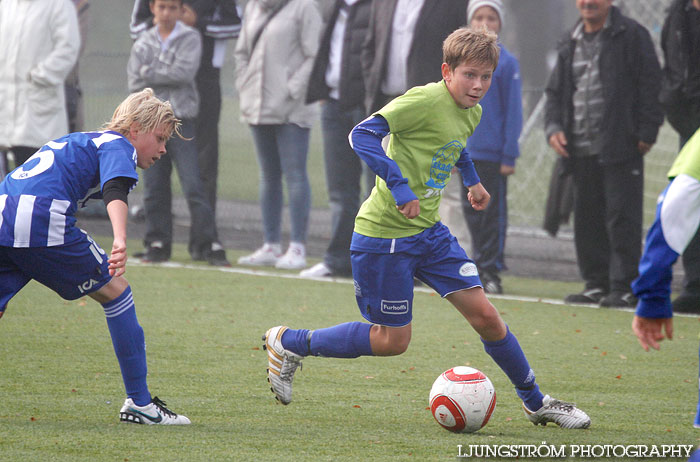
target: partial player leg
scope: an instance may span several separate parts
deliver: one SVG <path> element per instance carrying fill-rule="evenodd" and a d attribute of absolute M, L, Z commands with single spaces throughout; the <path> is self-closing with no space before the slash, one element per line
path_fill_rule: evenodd
<path fill-rule="evenodd" d="M 191 423 L 188 418 L 170 411 L 157 397 L 152 399 L 146 382 L 147 370 L 144 333 L 137 320 L 133 298 L 130 286 L 123 277 L 114 278 L 108 283 L 90 296 L 103 305 L 114 349 L 119 363 L 126 392 L 128 397 L 120 411 L 120 420 L 124 422 L 146 424 L 183 425 Z"/>
<path fill-rule="evenodd" d="M 0 319 L 3 315 L 9 302 L 31 279 L 31 278 L 21 271 L 9 257 L 6 252 L 12 252 L 14 248 L 0 247 Z"/>
<path fill-rule="evenodd" d="M 401 337 L 396 343 L 401 346 L 407 327 L 410 341 L 410 325 L 401 330 L 395 329 L 388 331 L 383 327 L 361 322 L 348 322 L 331 327 L 316 330 L 300 329 L 296 330 L 283 326 L 272 327 L 263 335 L 264 347 L 268 354 L 268 380 L 278 401 L 285 405 L 290 403 L 292 398 L 292 384 L 294 373 L 301 364 L 302 358 L 309 355 L 342 358 L 353 358 L 365 355 L 373 355 L 373 346 L 384 354 L 388 354 L 395 336 Z"/>
<path fill-rule="evenodd" d="M 573 404 L 564 402 L 542 395 L 536 382 L 534 372 L 531 368 L 516 338 L 510 331 L 494 307 L 487 299 L 481 286 L 448 294 L 446 297 L 468 321 L 481 337 L 485 350 L 506 374 L 516 388 L 516 392 L 523 403 L 524 410 L 530 421 L 535 425 L 553 422 L 564 428 L 587 428 L 590 424 L 590 418 Z"/>
<path fill-rule="evenodd" d="M 389 254 L 352 252 L 351 258 L 357 303 L 363 317 L 369 322 L 351 322 L 313 331 L 305 329 L 293 330 L 280 326 L 269 329 L 263 337 L 268 355 L 268 379 L 277 398 L 282 404 L 288 404 L 291 400 L 293 374 L 300 365 L 302 357 L 310 355 L 343 358 L 353 358 L 365 355 L 397 355 L 403 353 L 410 343 L 413 293 L 413 272 L 415 256 L 398 253 Z"/>

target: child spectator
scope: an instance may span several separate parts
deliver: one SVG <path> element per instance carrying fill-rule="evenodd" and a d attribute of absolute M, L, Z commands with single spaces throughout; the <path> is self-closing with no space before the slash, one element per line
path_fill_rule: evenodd
<path fill-rule="evenodd" d="M 159 98 L 170 101 L 176 116 L 182 120 L 182 138 L 170 139 L 167 147 L 170 155 L 144 174 L 145 184 L 144 206 L 146 226 L 144 261 L 163 262 L 170 258 L 172 243 L 172 195 L 170 178 L 174 161 L 182 188 L 187 201 L 191 216 L 190 234 L 188 250 L 194 260 L 206 260 L 213 266 L 229 266 L 224 250 L 216 240 L 214 212 L 205 195 L 199 172 L 196 144 L 192 141 L 200 102 L 194 80 L 200 63 L 201 49 L 201 38 L 199 32 L 180 21 L 183 10 L 182 0 L 151 0 L 149 4 L 154 17 L 155 26 L 141 34 L 132 47 L 127 70 L 129 91 L 138 91 L 146 87 L 152 87 Z"/>
<path fill-rule="evenodd" d="M 507 196 L 507 178 L 515 172 L 515 163 L 519 153 L 518 139 L 522 128 L 522 101 L 519 63 L 499 41 L 500 58 L 492 79 L 491 87 L 480 103 L 483 110 L 481 121 L 467 141 L 467 147 L 481 181 L 491 195 L 489 206 L 483 211 L 476 211 L 467 200 L 468 189 L 463 187 L 462 201 L 463 211 L 472 239 L 472 256 L 478 268 L 485 292 L 499 294 L 503 293 L 500 272 L 505 269 L 504 254 L 508 219 Z M 498 35 L 503 27 L 503 9 L 501 0 L 472 0 L 467 10 L 467 22 L 472 27 L 486 27 Z"/>

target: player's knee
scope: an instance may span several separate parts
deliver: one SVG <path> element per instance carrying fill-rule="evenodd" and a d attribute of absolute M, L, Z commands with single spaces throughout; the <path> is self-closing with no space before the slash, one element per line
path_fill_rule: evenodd
<path fill-rule="evenodd" d="M 469 321 L 473 328 L 484 338 L 501 337 L 505 336 L 506 329 L 502 319 L 493 305 L 490 305 L 490 309 L 485 309 L 470 317 Z"/>
<path fill-rule="evenodd" d="M 370 336 L 373 353 L 378 356 L 395 356 L 404 353 L 408 348 L 411 337 L 410 328 L 390 328 L 382 326 L 375 326 L 377 334 L 373 338 Z"/>
<path fill-rule="evenodd" d="M 89 294 L 90 297 L 102 304 L 110 302 L 120 296 L 129 286 L 128 281 L 122 277 L 114 277 L 106 284 L 96 291 Z"/>
<path fill-rule="evenodd" d="M 410 340 L 401 341 L 397 341 L 390 343 L 388 342 L 384 344 L 381 353 L 374 353 L 384 356 L 395 356 L 403 354 L 408 348 Z"/>

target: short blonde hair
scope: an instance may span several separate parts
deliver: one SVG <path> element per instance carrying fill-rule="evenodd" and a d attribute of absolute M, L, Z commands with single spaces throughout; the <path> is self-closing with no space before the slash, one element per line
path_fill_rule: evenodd
<path fill-rule="evenodd" d="M 116 109 L 110 122 L 106 123 L 102 128 L 120 133 L 126 136 L 133 125 L 137 124 L 145 132 L 152 132 L 161 127 L 168 139 L 175 134 L 182 138 L 180 131 L 181 121 L 175 117 L 171 104 L 167 101 L 163 101 L 156 97 L 151 87 L 129 95 Z"/>
<path fill-rule="evenodd" d="M 485 27 L 476 29 L 468 27 L 463 27 L 456 30 L 449 35 L 445 40 L 443 44 L 443 62 L 447 64 L 452 71 L 462 63 L 471 62 L 483 64 L 492 64 L 495 70 L 498 63 L 500 52 L 497 42 L 497 36 L 494 32 L 490 31 Z"/>

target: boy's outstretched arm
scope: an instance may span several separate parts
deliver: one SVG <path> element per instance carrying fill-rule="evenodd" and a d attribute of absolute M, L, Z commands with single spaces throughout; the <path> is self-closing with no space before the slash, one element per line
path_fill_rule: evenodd
<path fill-rule="evenodd" d="M 126 245 L 127 230 L 128 210 L 128 206 L 123 200 L 112 200 L 107 205 L 107 210 L 113 231 L 113 241 L 112 248 L 109 259 L 109 274 L 116 277 L 124 275 L 127 258 Z"/>
<path fill-rule="evenodd" d="M 118 177 L 108 180 L 103 187 L 103 200 L 106 205 L 108 215 L 112 225 L 113 235 L 113 244 L 109 259 L 109 272 L 111 276 L 119 276 L 124 275 L 127 258 L 126 246 L 128 214 L 128 204 L 127 200 L 128 193 L 135 183 L 133 179 L 125 177 Z"/>
<path fill-rule="evenodd" d="M 382 139 L 390 133 L 388 122 L 382 116 L 376 115 L 364 120 L 353 129 L 349 136 L 350 144 L 357 154 L 370 168 L 373 172 L 385 181 L 394 198 L 397 207 L 402 214 L 408 218 L 415 218 L 420 213 L 418 198 L 408 186 L 408 181 L 403 175 L 397 163 L 387 156 L 381 145 Z M 414 204 L 408 205 L 414 200 Z"/>
<path fill-rule="evenodd" d="M 463 149 L 459 158 L 455 165 L 459 170 L 463 179 L 463 184 L 469 189 L 468 199 L 473 208 L 478 211 L 483 210 L 487 207 L 490 200 L 490 195 L 482 185 L 473 163 L 469 154 L 466 149 Z"/>

